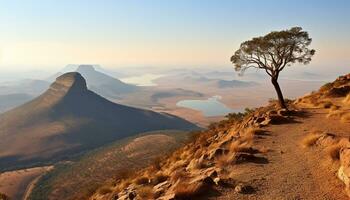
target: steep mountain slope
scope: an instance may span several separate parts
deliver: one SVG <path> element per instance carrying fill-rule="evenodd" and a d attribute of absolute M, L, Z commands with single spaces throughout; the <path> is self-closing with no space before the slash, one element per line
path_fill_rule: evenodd
<path fill-rule="evenodd" d="M 350 187 L 350 74 L 339 77 L 335 82 L 324 85 L 321 89 L 295 101 L 288 101 L 289 110 L 279 109 L 276 102 L 272 102 L 267 106 L 258 108 L 243 114 L 230 114 L 227 119 L 211 126 L 206 130 L 200 132 L 195 140 L 161 160 L 157 163 L 122 180 L 117 180 L 115 185 L 106 186 L 109 190 L 104 193 L 98 191 L 89 199 L 93 200 L 110 199 L 160 199 L 164 200 L 177 199 L 260 199 L 264 200 L 277 199 L 344 200 L 348 198 Z M 160 181 L 155 177 L 159 176 L 165 177 Z"/>
<path fill-rule="evenodd" d="M 112 103 L 87 89 L 85 80 L 77 71 L 60 76 L 50 87 L 45 93 L 32 101 L 10 111 L 0 115 L 0 169 L 11 168 L 17 167 L 26 164 L 33 164 L 36 162 L 58 160 L 68 155 L 96 147 L 123 137 L 142 132 L 154 130 L 175 129 L 179 129 L 184 130 L 196 128 L 194 125 L 180 118 L 170 115 L 134 108 Z"/>

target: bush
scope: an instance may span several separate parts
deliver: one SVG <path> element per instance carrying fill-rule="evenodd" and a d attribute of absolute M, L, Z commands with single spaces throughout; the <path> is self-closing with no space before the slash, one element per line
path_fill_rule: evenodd
<path fill-rule="evenodd" d="M 135 179 L 134 182 L 135 184 L 140 185 L 148 184 L 149 182 L 149 178 L 145 177 L 139 177 Z"/>

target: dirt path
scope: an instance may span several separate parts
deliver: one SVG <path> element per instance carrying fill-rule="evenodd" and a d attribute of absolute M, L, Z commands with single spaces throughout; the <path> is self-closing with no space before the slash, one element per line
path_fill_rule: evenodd
<path fill-rule="evenodd" d="M 25 193 L 24 191 L 23 196 L 22 200 L 27 200 L 29 197 L 36 184 L 42 176 L 46 174 L 48 172 L 53 169 L 53 166 L 51 166 L 45 169 L 46 171 L 42 174 L 37 177 L 30 182 L 26 188 Z"/>
<path fill-rule="evenodd" d="M 16 200 L 22 200 L 24 196 L 25 196 L 30 193 L 32 187 L 31 185 L 35 184 L 35 180 L 37 180 L 40 176 L 53 168 L 52 166 L 46 166 L 42 167 L 38 167 L 26 169 L 7 172 L 0 174 L 0 192 L 2 192 L 8 195 L 11 199 Z"/>
<path fill-rule="evenodd" d="M 263 156 L 268 159 L 268 164 L 257 164 L 249 163 L 235 166 L 232 170 L 234 173 L 235 180 L 242 182 L 253 187 L 255 191 L 250 194 L 241 194 L 235 193 L 231 187 L 218 192 L 222 194 L 217 197 L 213 197 L 210 199 L 245 199 L 288 200 L 310 199 L 315 200 L 337 200 L 348 199 L 343 190 L 343 184 L 335 177 L 336 169 L 327 158 L 324 152 L 316 148 L 307 149 L 301 146 L 300 142 L 312 129 L 316 129 L 329 132 L 338 135 L 350 135 L 350 124 L 341 123 L 339 120 L 326 118 L 326 111 L 322 109 L 308 109 L 307 112 L 310 116 L 296 119 L 297 122 L 288 124 L 270 126 L 265 128 L 266 132 L 257 140 L 257 144 L 267 147 L 272 150 Z"/>

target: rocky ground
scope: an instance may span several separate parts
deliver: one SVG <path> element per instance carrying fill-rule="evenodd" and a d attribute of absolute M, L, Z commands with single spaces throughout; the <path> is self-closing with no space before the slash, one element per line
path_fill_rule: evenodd
<path fill-rule="evenodd" d="M 350 185 L 350 111 L 350 74 L 338 78 L 335 82 L 325 85 L 319 90 L 294 101 L 288 101 L 289 110 L 279 109 L 273 101 L 268 106 L 249 111 L 242 115 L 232 114 L 228 119 L 212 125 L 206 130 L 197 133 L 193 141 L 182 148 L 159 160 L 149 167 L 132 175 L 128 178 L 111 183 L 100 188 L 90 199 L 94 200 L 111 199 L 161 199 L 165 200 L 176 199 L 285 199 L 291 200 L 304 199 L 334 200 L 348 199 L 348 193 Z"/>

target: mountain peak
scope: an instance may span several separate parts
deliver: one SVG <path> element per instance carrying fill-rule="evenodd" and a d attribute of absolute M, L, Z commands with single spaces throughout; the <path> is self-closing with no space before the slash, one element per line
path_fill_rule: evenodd
<path fill-rule="evenodd" d="M 93 65 L 79 65 L 76 71 L 81 72 L 88 72 L 95 71 L 95 69 Z"/>
<path fill-rule="evenodd" d="M 87 90 L 87 87 L 85 79 L 82 77 L 80 73 L 76 72 L 70 72 L 62 75 L 55 79 L 57 80 L 52 84 L 51 83 L 50 89 L 57 90 L 73 90 L 71 89 L 78 90 Z"/>

